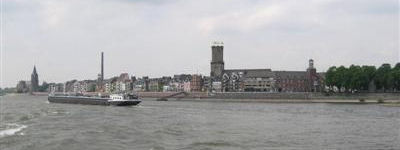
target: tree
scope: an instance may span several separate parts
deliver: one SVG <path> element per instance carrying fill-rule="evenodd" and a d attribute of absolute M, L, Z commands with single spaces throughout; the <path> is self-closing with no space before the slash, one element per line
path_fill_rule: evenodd
<path fill-rule="evenodd" d="M 328 86 L 331 91 L 333 88 L 333 87 L 337 86 L 336 75 L 336 66 L 331 66 L 333 67 L 330 67 L 326 73 L 325 78 L 326 76 L 325 81 L 326 85 Z"/>
<path fill-rule="evenodd" d="M 391 68 L 390 64 L 381 64 L 383 65 L 379 67 L 376 72 L 375 79 L 375 83 L 378 89 L 383 89 L 383 93 L 384 92 L 388 89 L 390 89 L 393 85 L 393 79 L 390 72 L 391 72 Z"/>
<path fill-rule="evenodd" d="M 348 82 L 349 78 L 347 72 L 347 68 L 343 66 L 340 66 L 340 67 L 336 69 L 335 78 L 335 79 L 337 82 L 336 86 L 339 90 L 340 93 L 342 91 L 340 90 L 344 87 L 347 92 L 347 87 L 345 87 L 349 85 L 345 83 Z"/>
<path fill-rule="evenodd" d="M 392 67 L 391 75 L 393 79 L 393 88 L 397 90 L 398 92 L 400 89 L 400 63 L 397 63 L 393 69 Z"/>
<path fill-rule="evenodd" d="M 376 67 L 374 66 L 362 66 L 362 69 L 364 81 L 362 84 L 364 90 L 369 90 L 369 84 L 374 81 L 374 79 L 376 72 Z"/>
<path fill-rule="evenodd" d="M 348 77 L 349 78 L 349 82 L 347 82 L 348 86 L 348 88 L 352 91 L 358 91 L 362 89 L 362 85 L 365 79 L 363 76 L 362 68 L 360 66 L 352 65 L 351 65 L 347 71 Z"/>
<path fill-rule="evenodd" d="M 49 86 L 50 85 L 46 82 L 43 82 L 41 86 L 39 86 L 39 90 L 38 88 L 39 92 L 46 92 L 48 90 Z"/>
<path fill-rule="evenodd" d="M 375 83 L 376 89 L 382 90 L 384 92 L 388 91 L 393 91 L 395 90 L 400 91 L 400 63 L 398 63 L 392 68 L 390 64 L 382 64 L 378 69 L 374 66 L 363 66 L 361 67 L 357 65 L 352 65 L 348 68 L 342 66 L 338 67 L 334 66 L 330 67 L 326 73 L 325 80 L 326 85 L 331 89 L 336 86 L 339 90 L 339 92 L 343 92 L 344 89 L 346 93 L 347 92 L 362 91 L 369 90 L 371 83 Z"/>

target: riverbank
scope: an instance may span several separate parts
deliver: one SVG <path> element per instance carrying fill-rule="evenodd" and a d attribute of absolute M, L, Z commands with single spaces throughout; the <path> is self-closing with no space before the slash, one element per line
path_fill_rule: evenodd
<path fill-rule="evenodd" d="M 383 106 L 394 107 L 400 107 L 400 102 L 395 102 L 397 103 L 388 103 L 382 104 Z"/>
<path fill-rule="evenodd" d="M 278 100 L 282 101 L 287 100 L 306 100 L 308 101 L 313 100 L 318 101 L 322 100 L 326 101 L 337 100 L 357 100 L 355 101 L 363 100 L 367 100 L 365 101 L 371 100 L 375 101 L 380 100 L 400 100 L 400 93 L 351 93 L 353 94 L 345 93 L 335 93 L 328 95 L 321 93 L 308 93 L 304 92 L 290 93 L 279 93 L 257 92 L 224 92 L 216 93 L 194 92 L 185 93 L 173 97 L 179 99 L 185 98 L 198 99 L 230 99 L 234 100 L 237 99 L 244 100 L 242 99 L 259 100 Z M 148 98 L 161 98 L 176 94 L 178 92 L 138 92 L 139 97 Z"/>
<path fill-rule="evenodd" d="M 174 101 L 195 101 L 218 102 L 255 102 L 278 103 L 323 103 L 346 104 L 376 104 L 380 103 L 391 104 L 395 104 L 400 103 L 400 93 L 357 93 L 353 94 L 343 93 L 336 93 L 329 95 L 325 95 L 322 93 L 274 93 L 252 92 L 230 93 L 228 92 L 220 93 L 191 92 L 189 93 L 183 93 L 167 99 Z M 178 93 L 179 92 L 137 92 L 138 96 L 143 99 L 148 100 L 154 100 Z M 47 93 L 32 93 L 36 96 L 47 96 Z M 97 93 L 88 93 L 93 95 L 97 95 Z"/>
<path fill-rule="evenodd" d="M 397 106 L 397 104 L 400 108 L 400 101 L 398 100 L 383 100 L 385 101 L 377 100 L 366 100 L 362 101 L 353 99 L 315 99 L 311 100 L 299 99 L 215 99 L 205 98 L 201 99 L 197 98 L 171 98 L 167 100 L 170 101 L 181 101 L 202 102 L 228 102 L 249 103 L 253 103 L 251 102 L 258 103 L 320 103 L 341 104 L 385 104 L 393 106 Z M 147 101 L 157 101 L 158 98 L 142 98 L 142 100 Z"/>

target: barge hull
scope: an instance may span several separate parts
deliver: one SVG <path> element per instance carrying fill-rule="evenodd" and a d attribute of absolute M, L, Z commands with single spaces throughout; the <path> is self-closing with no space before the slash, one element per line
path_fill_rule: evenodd
<path fill-rule="evenodd" d="M 86 97 L 78 97 L 60 96 L 49 96 L 48 99 L 49 102 L 54 103 L 60 103 L 75 104 L 94 105 L 102 105 L 109 106 L 107 105 L 122 106 L 127 106 L 136 105 L 140 103 L 142 101 L 137 100 L 121 101 L 108 101 L 111 99 L 105 98 Z"/>
<path fill-rule="evenodd" d="M 125 106 L 136 105 L 140 103 L 142 101 L 109 101 L 109 103 L 108 101 L 109 105 L 121 106 Z"/>
<path fill-rule="evenodd" d="M 77 104 L 94 105 L 110 105 L 108 101 L 109 100 L 105 98 L 101 98 L 85 97 L 75 97 L 53 96 L 49 96 L 48 99 L 49 102 L 54 103 L 60 103 Z"/>

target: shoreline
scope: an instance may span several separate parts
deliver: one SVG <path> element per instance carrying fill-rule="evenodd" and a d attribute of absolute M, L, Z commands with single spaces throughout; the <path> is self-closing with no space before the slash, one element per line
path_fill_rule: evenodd
<path fill-rule="evenodd" d="M 224 97 L 220 98 L 216 97 L 196 96 L 191 95 L 183 97 L 168 98 L 168 101 L 182 101 L 205 102 L 228 102 L 251 103 L 309 103 L 316 103 L 339 104 L 383 104 L 393 106 L 400 106 L 400 97 L 395 97 L 399 99 L 390 99 L 394 97 L 392 94 L 376 93 L 381 96 L 377 97 L 379 96 L 368 97 L 356 95 L 346 96 L 323 96 L 319 95 L 315 97 L 305 97 L 301 98 L 291 97 L 287 98 L 283 97 L 275 98 L 248 98 L 244 97 L 240 98 Z M 156 101 L 160 98 L 166 95 L 171 93 L 162 92 L 158 92 L 157 95 L 148 96 L 139 96 L 142 100 L 147 101 Z M 18 95 L 32 95 L 27 93 L 10 93 L 3 96 Z M 35 93 L 31 96 L 47 96 L 47 93 Z M 290 95 L 294 93 L 283 93 L 283 95 Z M 264 93 L 268 96 L 269 93 Z M 368 93 L 371 94 L 376 94 L 374 93 Z M 305 94 L 304 92 L 300 94 Z"/>
<path fill-rule="evenodd" d="M 167 100 L 170 101 L 178 101 L 205 102 L 227 102 L 248 103 L 291 103 L 295 104 L 298 103 L 310 103 L 308 104 L 315 103 L 338 104 L 392 104 L 397 105 L 398 103 L 400 107 L 400 101 L 398 100 L 386 100 L 382 102 L 378 100 L 366 100 L 363 102 L 358 101 L 360 100 L 348 99 L 331 99 L 311 100 L 291 99 L 217 99 L 205 98 L 201 99 L 191 98 L 178 98 L 180 99 L 175 98 L 171 98 Z M 158 98 L 147 98 L 145 97 L 141 100 L 148 101 L 157 101 Z"/>

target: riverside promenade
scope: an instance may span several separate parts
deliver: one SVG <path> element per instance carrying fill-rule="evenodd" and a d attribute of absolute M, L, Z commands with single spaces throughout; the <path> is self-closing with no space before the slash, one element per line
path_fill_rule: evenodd
<path fill-rule="evenodd" d="M 260 102 L 283 103 L 347 103 L 345 104 L 354 103 L 386 103 L 395 103 L 400 102 L 400 93 L 352 93 L 354 94 L 337 93 L 329 95 L 325 95 L 322 93 L 307 93 L 303 92 L 291 93 L 278 93 L 256 92 L 227 92 L 215 93 L 193 92 L 188 92 L 190 93 L 179 95 L 168 100 L 177 100 L 200 101 L 215 101 L 222 102 L 226 101 L 235 102 Z M 178 92 L 138 92 L 139 97 L 150 100 L 165 97 L 176 93 Z"/>
<path fill-rule="evenodd" d="M 206 98 L 202 99 L 188 98 L 171 98 L 167 100 L 170 101 L 182 101 L 203 102 L 228 102 L 249 103 L 291 103 L 295 104 L 306 103 L 318 103 L 339 104 L 389 104 L 386 106 L 400 106 L 400 100 L 386 100 L 382 101 L 376 100 L 365 100 L 361 102 L 359 101 L 361 100 L 349 99 L 345 99 L 341 100 L 335 99 L 322 99 L 308 100 L 288 99 L 214 99 Z M 152 98 L 144 97 L 146 98 L 142 98 L 142 100 L 147 101 L 155 101 L 158 99 L 156 98 Z"/>

